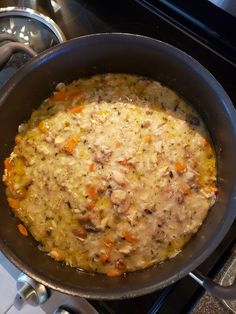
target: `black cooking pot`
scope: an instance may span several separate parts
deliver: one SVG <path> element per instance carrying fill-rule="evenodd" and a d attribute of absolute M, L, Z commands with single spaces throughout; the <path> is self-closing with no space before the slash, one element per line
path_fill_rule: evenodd
<path fill-rule="evenodd" d="M 149 38 L 135 35 L 123 34 L 98 34 L 78 38 L 59 45 L 34 58 L 18 71 L 14 76 L 2 89 L 0 95 L 0 138 L 1 148 L 0 153 L 1 175 L 3 171 L 3 159 L 8 156 L 12 149 L 18 125 L 29 118 L 32 112 L 53 90 L 58 82 L 69 82 L 79 77 L 91 75 L 96 73 L 119 72 L 142 75 L 162 82 L 179 93 L 192 104 L 200 114 L 208 127 L 216 150 L 218 171 L 218 184 L 219 192 L 216 203 L 210 211 L 206 220 L 199 231 L 178 256 L 159 265 L 121 277 L 110 278 L 100 274 L 96 274 L 79 271 L 56 262 L 38 249 L 35 240 L 31 237 L 23 237 L 17 231 L 18 220 L 14 217 L 6 202 L 5 189 L 2 183 L 0 189 L 0 248 L 10 261 L 29 276 L 51 288 L 58 290 L 64 293 L 97 299 L 112 299 L 127 298 L 142 295 L 164 287 L 173 283 L 189 273 L 217 297 L 232 299 L 236 297 L 236 284 L 226 288 L 218 286 L 209 280 L 191 272 L 211 254 L 226 234 L 236 215 L 236 169 L 235 165 L 236 147 L 236 113 L 229 98 L 223 89 L 210 73 L 196 61 L 183 52 L 165 43 Z"/>

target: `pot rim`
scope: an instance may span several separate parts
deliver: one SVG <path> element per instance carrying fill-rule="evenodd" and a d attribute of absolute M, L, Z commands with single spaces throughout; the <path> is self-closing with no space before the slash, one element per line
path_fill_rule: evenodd
<path fill-rule="evenodd" d="M 236 207 L 236 186 L 234 186 L 227 215 L 219 230 L 210 246 L 198 255 L 193 264 L 190 263 L 180 271 L 172 276 L 161 282 L 145 286 L 141 288 L 133 289 L 128 293 L 125 291 L 109 291 L 105 292 L 97 290 L 90 291 L 86 289 L 82 291 L 65 284 L 55 283 L 54 281 L 37 271 L 32 271 L 30 266 L 24 264 L 7 246 L 3 239 L 0 239 L 0 249 L 13 264 L 33 279 L 45 285 L 50 288 L 55 289 L 63 293 L 87 298 L 113 300 L 140 296 L 163 288 L 177 281 L 195 269 L 211 254 L 223 239 L 233 222 L 236 216 L 236 212 L 232 209 Z M 219 94 L 223 103 L 226 106 L 229 119 L 233 127 L 234 133 L 236 139 L 236 112 L 229 97 L 221 85 L 207 69 L 191 56 L 179 49 L 167 43 L 146 36 L 134 34 L 116 32 L 114 33 L 100 33 L 87 35 L 72 39 L 51 48 L 42 53 L 30 60 L 13 75 L 0 91 L 0 107 L 4 101 L 13 90 L 16 85 L 26 76 L 28 72 L 34 70 L 35 65 L 44 63 L 62 53 L 66 52 L 74 42 L 81 42 L 81 44 L 89 38 L 95 38 L 98 40 L 102 38 L 112 39 L 119 38 L 130 40 L 138 41 L 142 44 L 152 43 L 163 47 L 174 52 L 175 56 L 181 59 L 184 59 L 187 64 L 192 67 L 197 75 L 205 78 L 207 84 Z M 111 280 L 116 280 L 116 278 L 111 278 Z M 105 275 L 98 274 L 100 277 Z"/>

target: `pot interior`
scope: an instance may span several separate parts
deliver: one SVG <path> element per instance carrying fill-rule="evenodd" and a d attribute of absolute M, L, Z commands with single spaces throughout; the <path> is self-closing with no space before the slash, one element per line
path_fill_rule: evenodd
<path fill-rule="evenodd" d="M 233 221 L 235 215 L 236 191 L 236 169 L 234 165 L 236 152 L 235 112 L 229 99 L 221 87 L 209 73 L 194 60 L 182 52 L 164 43 L 140 36 L 123 34 L 97 34 L 69 41 L 42 54 L 27 64 L 6 84 L 1 93 L 0 108 L 0 164 L 8 156 L 14 144 L 14 139 L 19 124 L 28 119 L 31 113 L 53 90 L 58 82 L 70 82 L 78 77 L 101 73 L 114 72 L 135 74 L 146 76 L 164 83 L 180 94 L 192 104 L 200 114 L 208 127 L 215 147 L 218 165 L 218 182 L 219 192 L 216 203 L 210 211 L 206 220 L 200 230 L 186 246 L 178 256 L 159 265 L 148 269 L 128 274 L 124 277 L 113 278 L 79 271 L 54 261 L 45 254 L 39 251 L 36 243 L 32 237 L 21 237 L 17 231 L 18 220 L 12 214 L 6 202 L 4 185 L 0 184 L 0 237 L 2 250 L 11 261 L 30 276 L 52 288 L 57 289 L 63 292 L 92 298 L 107 299 L 126 298 L 147 293 L 170 284 L 179 279 L 198 266 L 214 249 L 222 239 Z M 1 166 L 1 176 L 3 173 L 3 166 Z"/>

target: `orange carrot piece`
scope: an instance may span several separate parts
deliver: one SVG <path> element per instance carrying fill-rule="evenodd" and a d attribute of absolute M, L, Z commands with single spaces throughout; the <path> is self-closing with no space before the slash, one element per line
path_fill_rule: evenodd
<path fill-rule="evenodd" d="M 17 226 L 20 233 L 24 236 L 28 236 L 28 232 L 26 228 L 23 224 L 18 224 Z"/>
<path fill-rule="evenodd" d="M 138 239 L 134 238 L 132 234 L 128 231 L 126 231 L 124 235 L 126 241 L 127 241 L 131 243 L 137 243 L 138 241 Z"/>
<path fill-rule="evenodd" d="M 66 153 L 71 154 L 73 153 L 76 143 L 75 139 L 74 138 L 70 138 L 66 143 L 65 148 Z"/>
<path fill-rule="evenodd" d="M 77 114 L 81 112 L 85 107 L 84 105 L 78 105 L 80 106 L 76 106 L 74 107 L 69 109 L 69 112 L 75 114 Z"/>
<path fill-rule="evenodd" d="M 68 95 L 68 92 L 59 91 L 59 92 L 54 93 L 53 96 L 53 100 L 56 101 L 65 101 Z"/>
<path fill-rule="evenodd" d="M 90 163 L 89 170 L 91 172 L 93 172 L 95 170 L 95 166 L 93 162 L 91 165 Z"/>
<path fill-rule="evenodd" d="M 176 162 L 175 164 L 175 168 L 177 172 L 177 173 L 181 174 L 185 172 L 186 168 L 186 166 L 184 164 L 180 162 Z"/>
<path fill-rule="evenodd" d="M 109 248 L 111 248 L 114 244 L 114 242 L 112 240 L 108 239 L 104 241 L 105 246 Z"/>
<path fill-rule="evenodd" d="M 121 147 L 121 143 L 120 142 L 116 142 L 115 146 L 116 148 L 120 148 Z"/>
<path fill-rule="evenodd" d="M 12 198 L 7 198 L 8 203 L 11 208 L 16 209 L 20 208 L 20 204 L 19 200 Z"/>
<path fill-rule="evenodd" d="M 92 202 L 88 204 L 87 207 L 88 210 L 92 210 L 95 206 L 95 204 L 96 203 Z"/>
<path fill-rule="evenodd" d="M 44 120 L 40 121 L 40 122 L 38 126 L 39 130 L 43 133 L 47 133 L 48 131 L 48 126 Z"/>
<path fill-rule="evenodd" d="M 110 277 L 114 277 L 122 275 L 123 272 L 121 270 L 114 268 L 115 269 L 111 269 L 106 272 L 106 275 Z"/>
<path fill-rule="evenodd" d="M 69 98 L 76 98 L 77 99 L 82 97 L 83 96 L 83 92 L 81 91 L 75 91 L 77 92 L 73 92 L 69 94 Z"/>
<path fill-rule="evenodd" d="M 107 253 L 101 253 L 100 256 L 100 261 L 104 264 L 110 260 L 110 255 Z"/>
<path fill-rule="evenodd" d="M 183 184 L 182 182 L 179 186 L 180 191 L 186 195 L 188 195 L 192 194 L 192 191 L 189 185 L 188 184 L 183 182 Z"/>
<path fill-rule="evenodd" d="M 77 142 L 79 141 L 80 137 L 79 135 L 76 135 L 72 137 L 73 138 L 68 139 L 66 143 L 64 148 L 66 152 L 66 153 L 71 154 L 72 154 L 75 148 Z"/>
<path fill-rule="evenodd" d="M 87 191 L 88 195 L 93 199 L 96 200 L 97 198 L 97 193 L 96 189 L 92 186 L 88 186 Z"/>

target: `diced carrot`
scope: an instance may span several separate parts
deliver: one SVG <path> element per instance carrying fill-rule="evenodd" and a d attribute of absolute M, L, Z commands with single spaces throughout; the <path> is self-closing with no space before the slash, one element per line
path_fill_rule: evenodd
<path fill-rule="evenodd" d="M 65 147 L 65 151 L 69 154 L 72 154 L 74 150 L 76 143 L 75 139 L 74 138 L 70 138 L 66 143 Z"/>
<path fill-rule="evenodd" d="M 20 208 L 20 204 L 19 200 L 12 198 L 7 198 L 8 203 L 11 208 L 16 209 Z"/>
<path fill-rule="evenodd" d="M 15 138 L 15 143 L 18 144 L 21 142 L 22 138 L 18 133 Z"/>
<path fill-rule="evenodd" d="M 28 236 L 28 232 L 26 228 L 23 224 L 18 224 L 17 226 L 20 233 L 24 236 Z"/>
<path fill-rule="evenodd" d="M 77 92 L 73 92 L 69 94 L 69 98 L 76 98 L 77 99 L 82 97 L 83 96 L 83 92 L 81 91 L 75 91 Z"/>
<path fill-rule="evenodd" d="M 115 146 L 116 148 L 120 148 L 121 147 L 121 143 L 120 142 L 116 142 Z"/>
<path fill-rule="evenodd" d="M 10 158 L 5 158 L 4 162 L 5 170 L 6 168 L 7 172 L 10 172 L 12 169 L 12 160 L 11 162 Z"/>
<path fill-rule="evenodd" d="M 180 191 L 186 195 L 188 195 L 192 194 L 192 191 L 189 185 L 188 184 L 183 182 L 183 184 L 182 182 L 179 186 Z"/>
<path fill-rule="evenodd" d="M 101 253 L 100 255 L 100 259 L 103 264 L 104 264 L 110 260 L 110 255 L 107 253 Z"/>
<path fill-rule="evenodd" d="M 95 166 L 93 162 L 91 165 L 90 163 L 89 170 L 91 172 L 93 172 L 95 170 Z"/>
<path fill-rule="evenodd" d="M 69 109 L 69 112 L 75 114 L 77 114 L 81 112 L 85 107 L 84 105 L 78 105 L 80 106 L 76 106 L 74 107 Z"/>
<path fill-rule="evenodd" d="M 47 133 L 48 131 L 48 126 L 44 120 L 40 121 L 40 122 L 38 126 L 39 130 L 43 133 Z"/>
<path fill-rule="evenodd" d="M 177 173 L 181 174 L 185 172 L 186 168 L 186 166 L 184 164 L 180 162 L 176 162 L 175 164 L 175 168 L 177 172 Z"/>
<path fill-rule="evenodd" d="M 95 206 L 95 204 L 96 203 L 92 202 L 88 204 L 87 207 L 88 210 L 92 210 Z"/>
<path fill-rule="evenodd" d="M 93 199 L 96 200 L 97 198 L 97 193 L 96 189 L 92 186 L 88 186 L 87 191 L 88 195 Z"/>
<path fill-rule="evenodd" d="M 76 135 L 74 136 L 67 140 L 67 141 L 64 148 L 67 154 L 72 154 L 75 148 L 77 142 L 79 141 L 80 137 L 79 135 Z"/>
<path fill-rule="evenodd" d="M 123 272 L 121 270 L 114 268 L 115 269 L 111 269 L 106 272 L 107 276 L 112 277 L 121 276 Z"/>
<path fill-rule="evenodd" d="M 68 95 L 68 92 L 60 91 L 53 94 L 53 100 L 56 101 L 65 101 Z"/>
<path fill-rule="evenodd" d="M 129 231 L 126 231 L 124 234 L 125 240 L 131 243 L 137 243 L 138 241 L 139 240 L 134 237 L 133 236 Z"/>
<path fill-rule="evenodd" d="M 109 248 L 111 248 L 114 244 L 114 242 L 112 240 L 108 239 L 104 241 L 105 246 Z"/>

